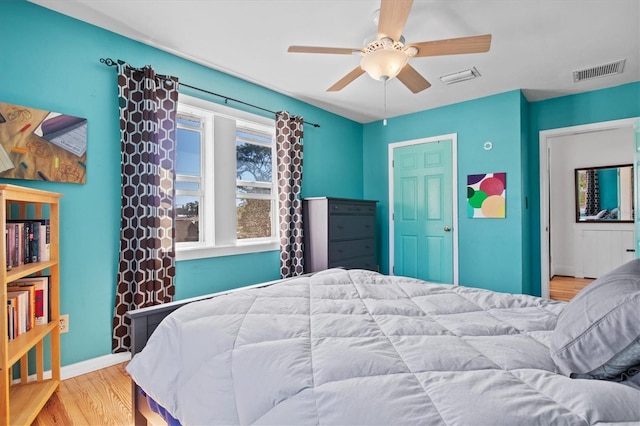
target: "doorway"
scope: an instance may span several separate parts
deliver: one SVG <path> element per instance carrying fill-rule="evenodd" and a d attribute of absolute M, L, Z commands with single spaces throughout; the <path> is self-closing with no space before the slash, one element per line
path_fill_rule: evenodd
<path fill-rule="evenodd" d="M 427 138 L 389 144 L 389 257 L 390 273 L 423 279 L 427 281 L 458 284 L 457 232 L 457 134 L 449 134 Z"/>
<path fill-rule="evenodd" d="M 579 227 L 585 225 L 576 223 L 574 211 L 575 195 L 571 188 L 575 185 L 573 166 L 565 165 L 564 177 L 560 180 L 554 165 L 554 155 L 561 157 L 559 153 L 565 148 L 568 141 L 593 138 L 606 132 L 625 132 L 629 134 L 629 152 L 625 153 L 622 163 L 635 163 L 634 152 L 634 127 L 638 122 L 638 118 L 632 118 L 549 130 L 540 132 L 540 206 L 541 296 L 549 299 L 549 279 L 555 275 L 580 276 L 580 264 L 590 264 L 585 260 L 581 260 L 579 250 L 586 250 L 580 239 L 584 233 Z M 558 243 L 554 230 L 562 230 L 562 226 L 569 228 L 570 236 Z M 608 225 L 598 224 L 589 224 L 589 231 L 599 230 L 606 231 Z M 554 193 L 560 185 L 569 186 L 568 190 L 563 194 Z M 560 227 L 558 216 L 562 216 L 567 223 Z M 593 164 L 581 164 L 595 166 L 602 159 L 596 158 Z M 629 228 L 633 231 L 633 223 Z"/>

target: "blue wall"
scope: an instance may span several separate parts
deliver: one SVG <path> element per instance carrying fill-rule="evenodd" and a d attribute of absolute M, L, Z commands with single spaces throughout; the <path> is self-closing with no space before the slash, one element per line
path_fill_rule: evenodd
<path fill-rule="evenodd" d="M 0 101 L 88 118 L 87 182 L 83 185 L 9 180 L 4 181 L 64 193 L 61 209 L 61 312 L 70 315 L 70 333 L 62 335 L 62 364 L 66 365 L 111 353 L 111 327 L 119 246 L 120 190 L 120 148 L 118 118 L 116 71 L 100 63 L 100 57 L 126 60 L 133 66 L 153 65 L 158 73 L 176 75 L 185 83 L 258 105 L 274 111 L 287 110 L 322 127 L 305 126 L 305 144 L 303 196 L 329 195 L 343 197 L 362 197 L 362 128 L 360 124 L 266 89 L 229 76 L 22 0 L 3 0 L 0 15 Z M 277 278 L 279 274 L 278 252 L 267 252 L 257 254 L 178 262 L 176 269 L 176 295 L 179 299 Z M 197 96 L 202 94 L 184 89 L 184 93 Z"/>
<path fill-rule="evenodd" d="M 522 164 L 527 155 L 521 130 L 523 102 L 521 92 L 517 90 L 488 97 L 389 119 L 386 127 L 380 121 L 364 125 L 364 196 L 368 199 L 379 200 L 378 211 L 378 227 L 381 241 L 379 256 L 382 272 L 389 272 L 388 173 L 388 145 L 391 143 L 457 133 L 458 189 L 459 282 L 465 285 L 518 293 L 523 291 L 523 269 L 524 245 L 527 240 L 523 226 L 523 181 Z M 471 219 L 467 217 L 466 192 L 467 175 L 491 172 L 507 172 L 506 209 L 506 219 Z M 493 148 L 489 152 L 483 148 L 485 141 L 493 142 Z"/>

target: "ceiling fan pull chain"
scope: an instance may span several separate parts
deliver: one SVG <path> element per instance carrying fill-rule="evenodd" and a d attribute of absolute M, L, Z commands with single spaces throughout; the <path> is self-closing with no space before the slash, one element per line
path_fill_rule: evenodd
<path fill-rule="evenodd" d="M 388 79 L 384 79 L 384 113 L 383 126 L 386 126 L 387 124 L 387 83 Z"/>

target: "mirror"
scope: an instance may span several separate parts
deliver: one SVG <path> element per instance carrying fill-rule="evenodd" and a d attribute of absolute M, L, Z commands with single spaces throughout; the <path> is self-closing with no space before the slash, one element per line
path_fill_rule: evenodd
<path fill-rule="evenodd" d="M 633 164 L 575 169 L 576 205 L 576 222 L 633 222 L 634 218 L 633 203 Z"/>

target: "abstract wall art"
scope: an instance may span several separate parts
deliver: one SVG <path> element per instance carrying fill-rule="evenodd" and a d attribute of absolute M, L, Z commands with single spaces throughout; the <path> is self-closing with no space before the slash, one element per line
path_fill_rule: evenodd
<path fill-rule="evenodd" d="M 467 182 L 468 217 L 471 218 L 506 218 L 506 173 L 488 173 L 486 174 L 478 174 L 468 175 Z"/>
<path fill-rule="evenodd" d="M 34 108 L 0 102 L 0 177 L 5 178 L 76 183 L 86 183 L 87 119 Z"/>

